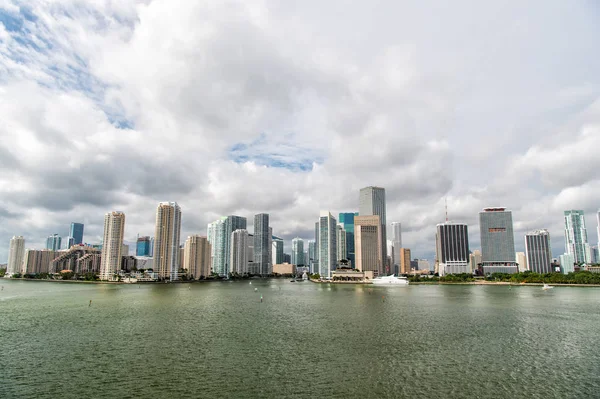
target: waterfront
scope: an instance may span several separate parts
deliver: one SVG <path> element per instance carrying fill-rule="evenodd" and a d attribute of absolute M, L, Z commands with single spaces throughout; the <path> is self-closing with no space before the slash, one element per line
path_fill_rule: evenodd
<path fill-rule="evenodd" d="M 393 287 L 291 283 L 283 279 L 190 284 L 111 285 L 107 284 L 60 284 L 2 280 L 0 295 L 0 370 L 2 377 L 0 397 L 82 398 L 88 397 L 400 397 L 557 398 L 594 397 L 600 390 L 600 352 L 596 335 L 600 327 L 600 288 L 558 287 L 547 292 L 533 286 L 421 285 Z"/>

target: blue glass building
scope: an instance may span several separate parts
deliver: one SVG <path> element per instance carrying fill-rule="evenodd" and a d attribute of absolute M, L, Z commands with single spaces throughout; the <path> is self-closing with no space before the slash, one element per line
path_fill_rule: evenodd
<path fill-rule="evenodd" d="M 72 222 L 71 224 L 69 237 L 73 237 L 73 244 L 75 245 L 79 244 L 83 244 L 84 225 L 85 224 Z"/>
<path fill-rule="evenodd" d="M 344 230 L 346 230 L 346 254 L 347 258 L 351 261 L 351 265 L 354 269 L 355 265 L 355 258 L 354 235 L 354 217 L 360 214 L 356 212 L 354 213 L 339 213 L 339 223 L 343 223 Z"/>

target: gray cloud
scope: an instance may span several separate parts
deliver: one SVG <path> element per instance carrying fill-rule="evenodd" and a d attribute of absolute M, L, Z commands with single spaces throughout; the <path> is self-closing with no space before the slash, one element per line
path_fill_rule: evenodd
<path fill-rule="evenodd" d="M 444 200 L 447 196 L 451 219 L 469 223 L 473 248 L 478 246 L 478 211 L 488 205 L 504 205 L 514 210 L 517 248 L 522 248 L 522 233 L 533 228 L 550 228 L 556 253 L 562 250 L 562 209 L 582 208 L 591 214 L 600 204 L 596 193 L 600 129 L 599 28 L 589 16 L 597 12 L 593 5 L 538 1 L 515 5 L 464 1 L 424 6 L 418 2 L 379 1 L 349 6 L 347 2 L 305 2 L 255 1 L 217 3 L 155 0 L 87 3 L 66 0 L 52 4 L 9 1 L 0 11 L 21 22 L 28 30 L 0 26 L 0 219 L 0 242 L 20 233 L 35 247 L 50 233 L 66 234 L 70 221 L 85 221 L 87 237 L 95 241 L 101 236 L 103 213 L 115 209 L 126 211 L 126 240 L 133 241 L 137 233 L 152 235 L 156 204 L 160 201 L 179 201 L 184 211 L 182 235 L 205 232 L 206 223 L 228 213 L 246 216 L 251 227 L 254 213 L 269 212 L 276 234 L 290 239 L 298 235 L 309 240 L 320 209 L 336 212 L 357 210 L 359 187 L 378 184 L 387 188 L 388 220 L 403 222 L 404 240 L 416 256 L 432 258 L 435 224 L 444 220 Z M 592 217 L 588 217 L 590 241 L 595 241 Z M 0 245 L 0 261 L 6 257 L 7 248 Z M 23 5 L 33 18 L 18 13 Z"/>

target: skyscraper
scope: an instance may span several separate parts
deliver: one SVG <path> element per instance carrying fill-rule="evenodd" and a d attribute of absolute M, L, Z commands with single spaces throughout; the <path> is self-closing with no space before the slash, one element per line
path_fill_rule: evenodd
<path fill-rule="evenodd" d="M 144 237 L 139 237 L 137 238 L 136 247 L 136 256 L 151 256 L 150 253 L 151 240 L 149 236 L 142 236 Z"/>
<path fill-rule="evenodd" d="M 247 226 L 247 218 L 234 215 L 229 215 L 209 224 L 208 229 L 208 238 L 212 246 L 212 267 L 214 272 L 221 276 L 227 276 L 231 271 L 231 240 L 233 231 L 241 229 L 245 230 Z"/>
<path fill-rule="evenodd" d="M 583 210 L 569 210 L 564 212 L 565 228 L 565 241 L 566 253 L 573 255 L 575 263 L 590 263 L 590 252 L 585 221 L 584 212 Z"/>
<path fill-rule="evenodd" d="M 552 258 L 550 236 L 549 232 L 546 230 L 537 230 L 526 234 L 525 237 L 525 248 L 528 268 L 533 272 L 540 273 L 549 273 L 553 271 L 552 266 Z"/>
<path fill-rule="evenodd" d="M 411 271 L 411 250 L 407 248 L 401 248 L 400 255 L 400 259 L 399 266 L 400 274 L 409 274 Z M 418 261 L 417 263 L 417 268 L 418 266 Z"/>
<path fill-rule="evenodd" d="M 315 250 L 315 241 L 313 240 L 309 240 L 308 245 L 308 265 L 310 268 L 310 272 L 312 273 L 316 273 L 317 271 L 314 266 L 315 264 L 315 260 L 317 256 L 317 254 Z"/>
<path fill-rule="evenodd" d="M 518 273 L 518 267 L 515 258 L 514 236 L 513 231 L 512 213 L 501 207 L 485 208 L 480 214 L 480 232 L 482 251 L 482 266 L 484 274 L 489 274 L 497 272 L 506 273 Z"/>
<path fill-rule="evenodd" d="M 74 244 L 75 246 L 75 241 L 73 237 L 69 236 L 68 238 L 67 236 L 67 242 L 66 249 L 70 249 Z"/>
<path fill-rule="evenodd" d="M 284 243 L 283 239 L 279 238 L 280 237 L 273 236 L 272 243 L 272 249 L 271 254 L 272 264 L 282 264 L 284 259 Z"/>
<path fill-rule="evenodd" d="M 365 272 L 372 272 L 374 278 L 384 273 L 383 262 L 381 250 L 382 246 L 381 244 L 382 236 L 380 219 L 378 215 L 364 216 L 363 215 L 354 217 L 355 256 L 356 262 L 355 269 Z"/>
<path fill-rule="evenodd" d="M 516 255 L 516 261 L 518 264 L 518 268 L 519 272 L 524 272 L 528 270 L 527 257 L 525 252 L 517 252 Z"/>
<path fill-rule="evenodd" d="M 336 245 L 337 249 L 337 256 L 338 262 L 342 260 L 347 260 L 347 241 L 346 243 L 347 238 L 346 231 L 341 223 L 338 222 L 336 230 L 336 239 L 337 241 Z"/>
<path fill-rule="evenodd" d="M 313 264 L 311 269 L 312 273 L 318 273 L 320 272 L 319 263 L 320 254 L 319 247 L 319 238 L 320 222 L 320 218 L 315 224 L 315 232 L 314 249 L 314 253 Z"/>
<path fill-rule="evenodd" d="M 269 215 L 265 213 L 255 215 L 254 221 L 254 267 L 256 271 L 256 274 L 267 275 L 271 274 L 270 267 L 269 269 L 270 261 L 269 256 L 270 252 L 269 243 Z"/>
<path fill-rule="evenodd" d="M 70 227 L 70 231 L 69 236 L 73 238 L 73 244 L 69 245 L 68 247 L 69 249 L 72 245 L 76 245 L 83 244 L 84 225 L 85 224 L 72 222 Z"/>
<path fill-rule="evenodd" d="M 304 257 L 304 240 L 298 237 L 297 237 L 292 240 L 292 251 L 291 258 L 292 264 L 297 265 L 303 265 L 305 264 Z"/>
<path fill-rule="evenodd" d="M 187 270 L 188 275 L 196 280 L 202 277 L 208 277 L 210 274 L 211 246 L 207 239 L 207 237 L 198 235 L 187 236 L 184 249 L 184 259 L 183 268 Z"/>
<path fill-rule="evenodd" d="M 355 264 L 355 251 L 354 244 L 355 246 L 354 231 L 354 217 L 358 216 L 358 212 L 353 212 L 351 213 L 348 212 L 344 213 L 339 213 L 339 221 L 343 226 L 343 227 L 346 232 L 346 257 L 350 262 L 353 268 Z"/>
<path fill-rule="evenodd" d="M 597 213 L 597 235 L 598 249 L 600 249 L 600 210 L 598 210 Z"/>
<path fill-rule="evenodd" d="M 154 271 L 158 273 L 159 280 L 167 280 L 174 281 L 178 280 L 178 272 L 180 249 L 181 210 L 179 205 L 175 202 L 160 202 L 157 208 L 156 215 L 155 235 L 154 258 Z"/>
<path fill-rule="evenodd" d="M 436 240 L 436 257 L 438 264 L 438 271 L 439 275 L 470 273 L 471 269 L 469 263 L 469 255 L 468 228 L 466 224 L 449 222 L 445 222 L 437 225 Z"/>
<path fill-rule="evenodd" d="M 331 278 L 332 271 L 335 270 L 337 262 L 337 253 L 336 242 L 337 244 L 336 230 L 337 222 L 330 212 L 326 211 L 321 211 L 318 226 L 318 236 L 319 242 L 318 246 L 319 256 L 319 273 L 322 278 Z"/>
<path fill-rule="evenodd" d="M 394 266 L 399 266 L 400 256 L 400 251 L 402 247 L 401 226 L 401 222 L 393 222 L 391 223 L 393 238 L 392 236 L 392 240 L 394 251 L 393 255 L 392 253 L 392 258 Z"/>
<path fill-rule="evenodd" d="M 125 214 L 122 212 L 115 211 L 105 214 L 103 242 L 100 267 L 100 280 L 113 280 L 115 274 L 121 271 L 123 238 L 124 238 Z"/>
<path fill-rule="evenodd" d="M 53 251 L 57 251 L 61 249 L 61 244 L 62 240 L 61 237 L 56 234 L 47 237 L 46 248 Z"/>
<path fill-rule="evenodd" d="M 473 272 L 478 269 L 482 261 L 482 256 L 481 251 L 476 249 L 471 253 L 469 257 L 470 261 L 471 272 Z"/>
<path fill-rule="evenodd" d="M 248 273 L 248 247 L 249 235 L 246 229 L 237 229 L 231 233 L 231 245 L 230 249 L 231 269 L 231 273 L 236 273 L 240 275 Z"/>
<path fill-rule="evenodd" d="M 25 251 L 25 239 L 21 236 L 13 236 L 10 242 L 9 250 L 9 254 L 6 273 L 9 276 L 21 272 L 21 268 L 23 263 Z"/>
<path fill-rule="evenodd" d="M 359 202 L 359 216 L 377 215 L 380 217 L 381 229 L 381 235 L 382 239 L 381 244 L 381 258 L 385 263 L 387 259 L 387 243 L 386 220 L 386 207 L 385 188 L 371 186 L 360 189 Z"/>

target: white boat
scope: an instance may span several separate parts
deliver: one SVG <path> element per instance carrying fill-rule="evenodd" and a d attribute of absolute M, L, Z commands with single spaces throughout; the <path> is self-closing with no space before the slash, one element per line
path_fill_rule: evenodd
<path fill-rule="evenodd" d="M 554 288 L 554 287 L 547 284 L 544 284 L 542 288 L 544 290 L 546 290 Z"/>
<path fill-rule="evenodd" d="M 397 277 L 393 275 L 389 275 L 391 276 L 381 276 L 376 278 L 372 280 L 372 284 L 377 285 L 408 285 L 409 283 L 406 277 Z"/>

